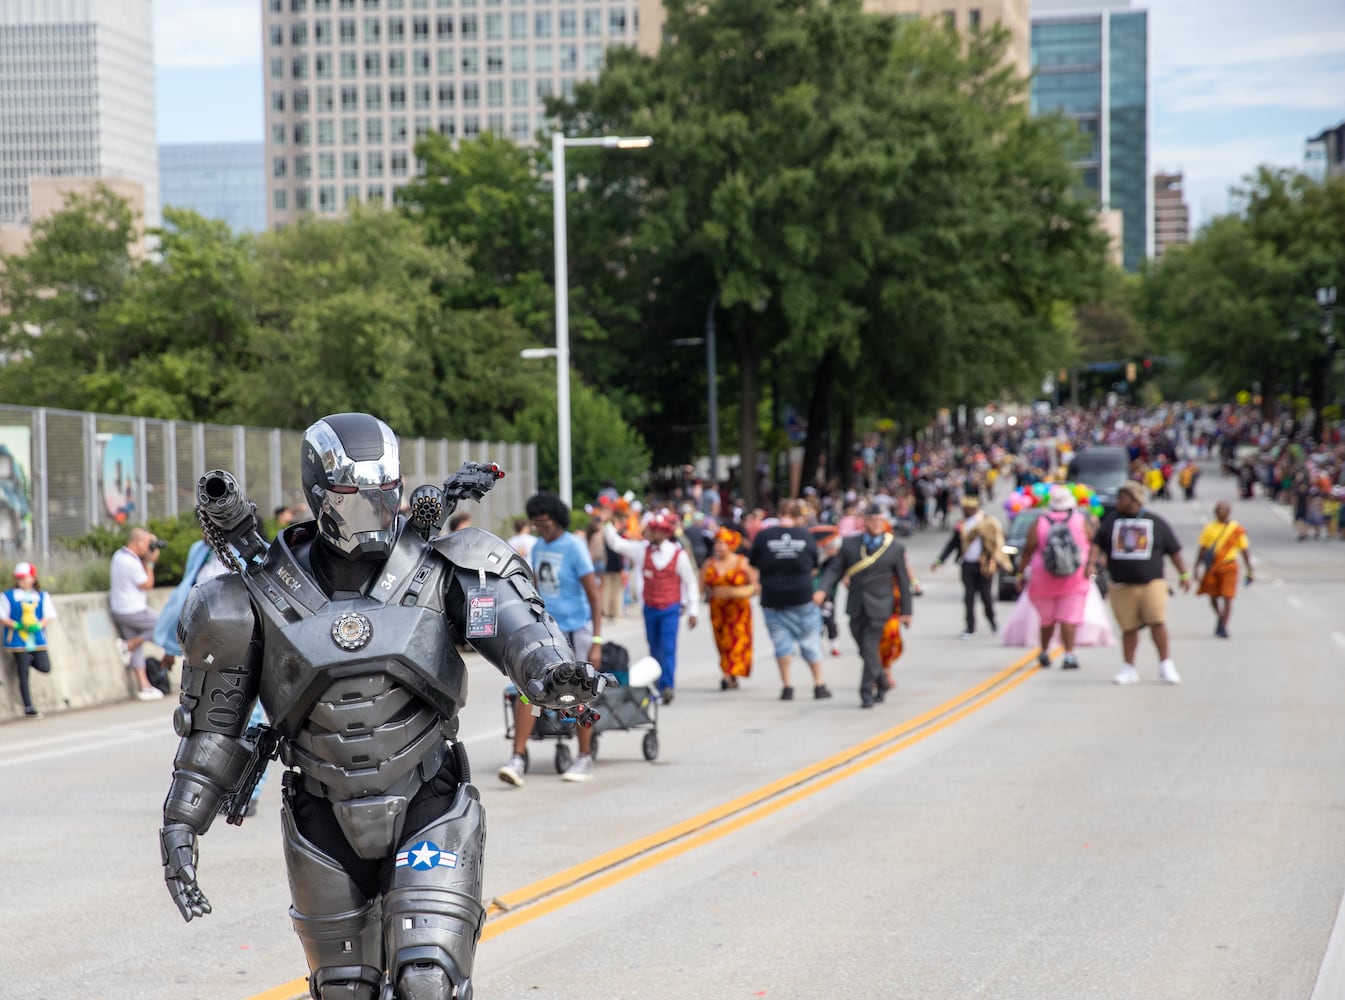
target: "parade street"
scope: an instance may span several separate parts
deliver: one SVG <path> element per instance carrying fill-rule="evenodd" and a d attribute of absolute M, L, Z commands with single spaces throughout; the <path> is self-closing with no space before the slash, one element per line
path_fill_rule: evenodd
<path fill-rule="evenodd" d="M 1036 669 L 1032 648 L 1008 648 L 987 633 L 963 642 L 958 567 L 927 570 L 946 535 L 933 529 L 907 541 L 924 588 L 887 703 L 860 711 L 856 646 L 842 626 L 842 656 L 825 661 L 833 700 L 782 702 L 770 642 L 758 617 L 754 674 L 738 691 L 721 692 L 708 624 L 682 631 L 677 700 L 658 716 L 658 759 L 644 760 L 641 729 L 603 733 L 592 782 L 562 783 L 553 765 L 555 743 L 534 741 L 525 787 L 509 788 L 495 774 L 507 757 L 502 678 L 477 655 L 468 656 L 472 695 L 461 725 L 488 817 L 485 900 L 493 901 L 473 975 L 477 1000 L 656 1000 L 984 998 L 995 1000 L 1297 1000 L 1345 997 L 1345 929 L 1337 929 L 1345 878 L 1345 578 L 1341 542 L 1296 542 L 1286 507 L 1235 500 L 1234 484 L 1208 465 L 1196 503 L 1158 501 L 1194 563 L 1196 536 L 1219 498 L 1248 529 L 1258 577 L 1235 601 L 1228 639 L 1218 639 L 1207 600 L 1177 593 L 1168 616 L 1181 685 L 1162 685 L 1148 636 L 1140 641 L 1140 684 L 1118 688 L 1119 647 L 1081 649 L 1081 670 Z M 7 880 L 0 915 L 0 995 L 17 1000 L 283 1000 L 305 994 L 303 954 L 291 929 L 279 831 L 280 767 L 273 765 L 258 814 L 238 829 L 218 821 L 201 840 L 199 878 L 214 913 L 184 924 L 162 884 L 157 834 L 174 751 L 170 701 L 128 703 L 0 726 L 0 854 Z M 605 634 L 643 656 L 643 631 L 635 609 Z"/>

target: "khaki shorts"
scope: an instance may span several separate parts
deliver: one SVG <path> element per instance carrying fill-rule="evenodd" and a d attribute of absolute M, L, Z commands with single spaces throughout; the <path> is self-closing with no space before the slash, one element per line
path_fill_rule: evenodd
<path fill-rule="evenodd" d="M 1120 629 L 1124 633 L 1134 632 L 1143 627 L 1164 624 L 1168 597 L 1167 583 L 1163 578 L 1144 584 L 1124 584 L 1112 582 L 1110 592 L 1110 603 Z"/>

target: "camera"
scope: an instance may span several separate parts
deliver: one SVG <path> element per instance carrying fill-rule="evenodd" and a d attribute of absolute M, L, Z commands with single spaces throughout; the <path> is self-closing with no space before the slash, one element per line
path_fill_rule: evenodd
<path fill-rule="evenodd" d="M 168 543 L 162 539 L 154 538 L 149 545 L 150 549 L 154 551 L 161 551 L 167 548 Z"/>

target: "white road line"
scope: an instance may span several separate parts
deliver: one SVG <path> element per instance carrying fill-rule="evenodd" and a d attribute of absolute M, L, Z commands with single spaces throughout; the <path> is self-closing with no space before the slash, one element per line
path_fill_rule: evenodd
<path fill-rule="evenodd" d="M 0 758 L 0 768 L 52 759 L 77 753 L 86 754 L 92 750 L 135 742 L 150 738 L 162 738 L 166 734 L 162 727 L 157 726 L 153 728 L 94 741 L 82 740 L 75 741 L 66 746 L 58 746 L 48 750 Z"/>

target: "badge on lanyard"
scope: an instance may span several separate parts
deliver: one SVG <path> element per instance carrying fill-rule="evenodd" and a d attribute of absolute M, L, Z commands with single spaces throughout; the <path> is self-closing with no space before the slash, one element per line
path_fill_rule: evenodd
<path fill-rule="evenodd" d="M 466 632 L 466 638 L 470 639 L 494 637 L 497 633 L 497 598 L 494 588 L 490 586 L 482 586 L 468 589 L 468 614 Z"/>

